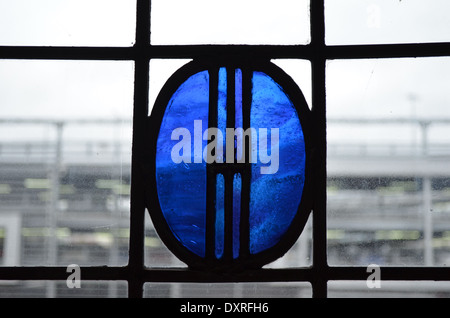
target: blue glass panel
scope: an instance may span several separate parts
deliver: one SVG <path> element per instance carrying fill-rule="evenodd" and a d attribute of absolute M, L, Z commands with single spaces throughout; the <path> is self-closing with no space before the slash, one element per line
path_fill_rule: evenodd
<path fill-rule="evenodd" d="M 242 179 L 240 173 L 234 175 L 233 184 L 233 258 L 237 258 L 239 256 L 240 244 L 240 227 L 241 205 L 241 201 Z M 242 98 L 242 73 L 241 69 L 236 69 L 235 72 L 235 128 L 243 128 Z M 235 148 L 237 147 L 236 140 L 235 141 Z"/>
<path fill-rule="evenodd" d="M 217 101 L 218 109 L 218 122 L 217 120 L 218 125 L 217 127 L 222 134 L 224 138 L 222 139 L 223 143 L 223 158 L 217 157 L 216 162 L 224 162 L 226 154 L 225 137 L 227 118 L 227 75 L 226 68 L 223 67 L 219 69 L 218 86 L 218 103 Z"/>
<path fill-rule="evenodd" d="M 215 206 L 216 210 L 215 231 L 215 252 L 216 258 L 220 258 L 223 256 L 224 248 L 224 234 L 225 212 L 225 184 L 224 177 L 221 173 L 216 176 L 216 202 Z"/>
<path fill-rule="evenodd" d="M 259 138 L 267 139 L 267 149 L 261 149 L 261 139 L 258 140 L 258 161 L 252 165 L 250 200 L 250 253 L 255 254 L 275 245 L 287 230 L 296 214 L 301 199 L 304 182 L 305 154 L 302 128 L 296 111 L 291 101 L 282 89 L 272 78 L 261 72 L 254 72 L 252 80 L 253 84 L 250 125 L 257 130 Z M 276 143 L 270 143 L 275 135 L 271 128 L 278 128 L 279 137 L 278 152 L 278 166 L 276 162 Z M 261 154 L 266 154 L 273 157 L 269 163 L 261 163 Z M 271 173 L 263 174 L 261 168 L 271 166 Z M 267 128 L 267 136 L 264 136 L 264 128 Z"/>
<path fill-rule="evenodd" d="M 233 128 L 243 128 L 243 124 L 242 95 L 242 73 L 241 69 L 236 69 L 235 72 L 235 127 Z M 237 147 L 237 140 L 235 137 L 235 160 L 239 162 L 242 158 L 242 147 Z"/>
<path fill-rule="evenodd" d="M 235 72 L 235 128 L 241 128 L 243 127 L 242 106 L 242 73 L 241 69 L 236 69 Z"/>
<path fill-rule="evenodd" d="M 157 190 L 163 215 L 176 238 L 188 249 L 200 256 L 204 257 L 205 251 L 206 203 L 206 164 L 202 159 L 202 150 L 206 145 L 207 141 L 202 141 L 202 131 L 207 128 L 208 118 L 209 92 L 209 75 L 206 70 L 189 77 L 177 90 L 173 95 L 168 104 L 163 118 L 157 142 L 156 165 Z M 175 153 L 178 159 L 184 159 L 179 163 L 175 163 L 171 155 L 173 146 L 180 143 L 186 147 Z M 184 126 L 188 131 L 181 131 L 177 139 L 172 140 L 172 132 L 176 129 Z M 201 141 L 198 145 L 192 139 Z"/>
<path fill-rule="evenodd" d="M 304 182 L 305 152 L 302 128 L 296 110 L 291 101 L 280 86 L 269 76 L 261 72 L 254 72 L 252 79 L 252 98 L 250 118 L 250 126 L 255 133 L 253 137 L 257 142 L 257 157 L 252 161 L 251 174 L 249 212 L 250 254 L 257 254 L 277 244 L 291 225 L 301 200 Z M 157 190 L 163 216 L 175 237 L 189 250 L 201 257 L 205 257 L 206 211 L 206 163 L 203 159 L 203 151 L 209 141 L 203 139 L 203 133 L 208 127 L 209 91 L 209 75 L 206 70 L 190 76 L 174 93 L 167 105 L 161 125 L 157 141 L 156 170 Z M 223 174 L 218 174 L 216 180 L 215 224 L 213 224 L 215 235 L 214 250 L 216 258 L 221 259 L 224 254 L 225 230 L 225 182 Z M 242 184 L 241 174 L 237 173 L 233 177 L 232 228 L 232 258 L 238 259 L 240 251 L 240 235 Z M 227 68 L 221 67 L 218 74 L 217 127 L 225 135 L 227 112 Z M 235 80 L 235 128 L 241 128 L 243 124 L 242 99 L 242 71 L 237 68 L 234 72 Z M 223 148 L 226 149 L 225 138 Z"/>
<path fill-rule="evenodd" d="M 239 237 L 240 239 L 240 227 L 239 222 L 240 224 L 241 208 L 241 196 L 242 182 L 240 174 L 235 174 L 233 181 L 233 258 L 237 258 L 239 256 L 240 242 Z"/>

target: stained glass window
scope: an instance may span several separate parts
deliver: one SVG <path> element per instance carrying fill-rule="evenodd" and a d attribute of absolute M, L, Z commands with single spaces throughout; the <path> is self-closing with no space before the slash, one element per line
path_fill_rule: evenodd
<path fill-rule="evenodd" d="M 301 91 L 283 71 L 271 63 L 258 63 L 250 67 L 232 64 L 224 66 L 218 63 L 208 67 L 195 60 L 179 70 L 167 82 L 156 101 L 151 118 L 153 127 L 159 127 L 156 140 L 156 150 L 153 158 L 149 158 L 154 168 L 155 187 L 151 198 L 158 201 L 157 208 L 149 209 L 157 231 L 174 254 L 191 266 L 205 268 L 237 268 L 261 266 L 283 255 L 297 239 L 309 215 L 308 198 L 303 192 L 307 181 L 307 131 L 302 123 L 310 113 Z"/>

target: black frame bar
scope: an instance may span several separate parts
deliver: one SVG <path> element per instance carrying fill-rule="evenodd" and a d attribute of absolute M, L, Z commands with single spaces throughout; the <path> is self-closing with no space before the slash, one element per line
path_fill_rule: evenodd
<path fill-rule="evenodd" d="M 230 275 L 213 272 L 207 272 L 193 271 L 186 268 L 141 268 L 140 273 L 134 273 L 130 265 L 125 266 L 81 266 L 81 280 L 109 280 L 126 281 L 141 280 L 143 284 L 147 282 L 162 283 L 225 283 L 236 282 L 251 283 L 274 282 L 308 282 L 314 285 L 317 281 L 317 274 L 318 270 L 312 267 L 306 268 L 268 269 L 249 270 L 243 273 Z M 413 266 L 409 267 L 393 266 L 380 266 L 381 281 L 450 281 L 449 267 L 431 267 Z M 22 267 L 0 267 L 0 280 L 55 280 L 66 281 L 68 275 L 66 266 L 26 266 Z M 346 280 L 361 281 L 366 281 L 369 275 L 366 266 L 328 266 L 319 274 L 323 280 L 328 281 Z M 133 292 L 139 292 L 138 288 Z M 129 293 L 132 286 L 132 284 L 129 288 Z"/>
<path fill-rule="evenodd" d="M 149 59 L 188 59 L 223 55 L 254 56 L 277 59 L 306 59 L 311 60 L 319 55 L 328 60 L 337 59 L 356 59 L 432 57 L 449 56 L 450 42 L 441 43 L 399 44 L 340 45 L 325 45 L 319 50 L 312 43 L 304 45 L 154 45 L 148 44 L 143 47 L 136 45 L 132 47 L 60 47 L 0 46 L 0 59 L 28 59 L 73 60 L 135 60 L 137 56 L 145 56 Z"/>
<path fill-rule="evenodd" d="M 327 155 L 326 142 L 325 66 L 326 60 L 446 56 L 450 56 L 450 43 L 391 44 L 375 45 L 349 45 L 329 46 L 325 44 L 324 0 L 311 0 L 310 6 L 311 28 L 311 43 L 306 45 L 163 45 L 155 46 L 150 44 L 150 20 L 151 0 L 137 0 L 136 41 L 133 47 L 54 47 L 0 46 L 0 59 L 101 60 L 130 60 L 135 62 L 135 79 L 133 131 L 131 205 L 129 263 L 125 266 L 87 266 L 81 267 L 82 280 L 122 280 L 128 282 L 128 296 L 132 298 L 143 298 L 143 285 L 147 282 L 195 282 L 199 283 L 216 282 L 310 282 L 312 286 L 313 296 L 317 298 L 327 297 L 327 282 L 333 280 L 366 280 L 368 276 L 365 266 L 329 266 L 327 262 L 326 211 L 326 159 Z M 312 66 L 313 99 L 312 116 L 315 140 L 317 147 L 316 161 L 313 169 L 316 180 L 313 190 L 314 195 L 313 218 L 313 266 L 306 268 L 270 269 L 249 270 L 242 273 L 232 275 L 197 271 L 181 268 L 147 268 L 144 262 L 144 222 L 145 218 L 144 181 L 136 168 L 141 161 L 145 143 L 143 136 L 148 109 L 149 69 L 150 60 L 156 58 L 172 59 L 177 58 L 196 58 L 210 56 L 237 55 L 251 57 L 308 59 Z M 440 281 L 450 281 L 450 269 L 445 267 L 415 267 L 381 266 L 382 280 L 415 281 L 421 280 Z M 30 266 L 28 267 L 0 267 L 0 280 L 67 280 L 66 267 L 54 266 Z"/>

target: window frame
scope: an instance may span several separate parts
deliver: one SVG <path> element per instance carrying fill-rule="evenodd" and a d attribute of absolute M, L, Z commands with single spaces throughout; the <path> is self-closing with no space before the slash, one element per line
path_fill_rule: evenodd
<path fill-rule="evenodd" d="M 327 281 L 350 280 L 366 280 L 368 275 L 366 266 L 329 266 L 327 260 L 327 217 L 326 192 L 327 176 L 326 165 L 327 157 L 326 134 L 326 105 L 325 74 L 327 61 L 337 59 L 361 59 L 450 56 L 450 42 L 434 43 L 365 45 L 339 45 L 329 46 L 325 44 L 325 11 L 324 0 L 310 0 L 311 42 L 305 45 L 151 45 L 150 40 L 150 20 L 151 0 L 137 0 L 136 41 L 132 47 L 55 47 L 33 46 L 0 46 L 0 59 L 101 60 L 121 60 L 134 61 L 135 67 L 131 189 L 129 260 L 126 266 L 89 266 L 81 267 L 82 280 L 128 281 L 128 297 L 133 298 L 143 298 L 144 283 L 178 283 L 182 282 L 211 283 L 236 282 L 309 282 L 312 287 L 312 297 L 317 298 L 327 298 Z M 210 56 L 256 56 L 271 59 L 305 59 L 311 61 L 312 73 L 312 97 L 311 136 L 316 147 L 315 160 L 312 168 L 315 179 L 312 187 L 313 199 L 312 220 L 312 248 L 313 252 L 312 265 L 306 268 L 290 268 L 249 270 L 233 275 L 196 271 L 185 268 L 151 268 L 146 266 L 144 261 L 145 215 L 145 181 L 141 172 L 146 143 L 145 130 L 148 113 L 149 67 L 151 59 L 172 59 L 183 58 L 192 59 Z M 381 266 L 382 280 L 405 281 L 429 280 L 434 281 L 450 281 L 449 268 L 443 267 L 423 267 Z M 0 280 L 66 280 L 68 275 L 64 266 L 7 266 L 0 268 Z"/>

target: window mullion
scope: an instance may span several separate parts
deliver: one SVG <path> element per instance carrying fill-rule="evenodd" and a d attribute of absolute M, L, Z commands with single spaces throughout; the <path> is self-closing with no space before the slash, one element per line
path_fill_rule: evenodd
<path fill-rule="evenodd" d="M 316 276 L 312 283 L 313 293 L 313 297 L 327 297 L 327 256 L 326 252 L 327 248 L 326 233 L 326 181 L 327 177 L 326 168 L 326 116 L 325 93 L 325 43 L 324 0 L 311 1 L 311 44 L 314 54 L 311 60 L 312 68 L 312 110 L 314 123 L 312 126 L 314 130 L 312 134 L 315 151 L 314 165 L 313 169 L 315 177 L 313 215 L 313 266 Z"/>
<path fill-rule="evenodd" d="M 129 280 L 128 293 L 129 297 L 138 298 L 142 298 L 143 294 L 143 282 L 142 278 L 144 269 L 145 207 L 144 181 L 142 177 L 142 157 L 145 147 L 145 134 L 148 110 L 149 74 L 149 59 L 146 54 L 146 49 L 149 45 L 150 33 L 150 1 L 146 0 L 137 0 L 137 14 L 135 54 L 135 74 L 133 128 L 132 169 L 131 188 L 130 234 L 129 249 Z"/>

